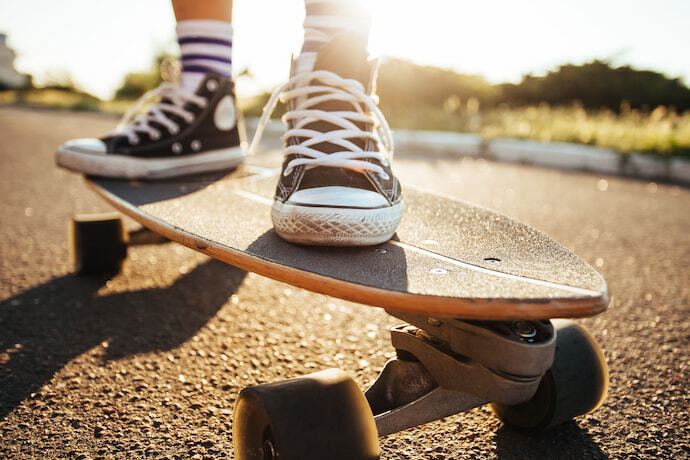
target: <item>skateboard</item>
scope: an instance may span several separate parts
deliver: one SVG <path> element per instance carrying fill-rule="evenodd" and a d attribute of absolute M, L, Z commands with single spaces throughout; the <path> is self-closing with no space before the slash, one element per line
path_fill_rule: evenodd
<path fill-rule="evenodd" d="M 365 393 L 343 370 L 331 369 L 290 380 L 244 388 L 236 401 L 232 438 L 237 459 L 249 458 L 378 458 L 378 438 L 486 404 L 508 425 L 524 431 L 541 430 L 594 410 L 601 404 L 607 392 L 608 372 L 601 350 L 588 332 L 574 321 L 550 319 L 592 316 L 608 308 L 609 298 L 605 281 L 589 264 L 541 232 L 489 209 L 415 188 L 405 188 L 405 215 L 393 239 L 377 246 L 340 248 L 299 246 L 282 241 L 271 228 L 270 208 L 279 170 L 244 165 L 234 171 L 179 178 L 158 182 L 125 181 L 86 177 L 89 187 L 118 210 L 157 234 L 232 265 L 312 291 L 384 309 L 405 324 L 391 329 L 391 340 L 396 353 Z M 116 215 L 73 219 L 70 245 L 79 271 L 117 270 L 126 258 L 128 233 Z"/>

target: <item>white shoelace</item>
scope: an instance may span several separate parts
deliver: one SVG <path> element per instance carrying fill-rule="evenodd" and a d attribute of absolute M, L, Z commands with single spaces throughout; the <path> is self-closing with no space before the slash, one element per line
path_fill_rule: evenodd
<path fill-rule="evenodd" d="M 368 95 L 359 81 L 352 79 L 345 79 L 332 72 L 320 70 L 297 74 L 286 83 L 275 90 L 264 109 L 248 153 L 253 155 L 259 144 L 266 124 L 278 101 L 286 103 L 294 100 L 294 109 L 287 112 L 281 119 L 287 124 L 293 122 L 293 127 L 284 133 L 283 140 L 293 137 L 306 138 L 300 144 L 286 146 L 285 155 L 298 154 L 304 157 L 294 159 L 287 164 L 284 175 L 288 175 L 296 167 L 304 164 L 308 168 L 320 166 L 345 168 L 362 173 L 373 172 L 385 179 L 389 177 L 380 166 L 365 160 L 370 158 L 377 159 L 386 167 L 392 160 L 394 147 L 391 131 L 383 115 L 377 106 L 372 96 Z M 313 107 L 327 101 L 344 101 L 352 104 L 354 110 L 342 111 L 324 111 Z M 317 121 L 325 121 L 340 128 L 325 133 L 303 127 Z M 355 139 L 369 139 L 377 144 L 379 151 L 366 151 L 350 140 Z M 331 153 L 324 153 L 311 147 L 325 142 L 337 145 L 344 150 Z M 355 123 L 371 124 L 374 128 L 372 132 L 362 130 Z M 308 97 L 316 93 L 320 93 L 312 97 Z"/>
<path fill-rule="evenodd" d="M 200 96 L 190 93 L 178 85 L 167 83 L 163 83 L 157 88 L 149 91 L 140 97 L 134 105 L 125 113 L 112 134 L 127 137 L 130 144 L 136 145 L 140 142 L 137 133 L 147 133 L 154 141 L 160 139 L 162 133 L 149 124 L 155 122 L 165 127 L 173 135 L 179 133 L 181 127 L 168 117 L 166 113 L 178 115 L 188 123 L 192 123 L 194 119 L 194 114 L 184 109 L 184 105 L 189 102 L 203 108 L 208 104 L 207 100 Z M 146 113 L 137 115 L 141 108 L 154 97 L 158 97 L 162 101 L 167 101 L 153 104 L 148 108 Z"/>

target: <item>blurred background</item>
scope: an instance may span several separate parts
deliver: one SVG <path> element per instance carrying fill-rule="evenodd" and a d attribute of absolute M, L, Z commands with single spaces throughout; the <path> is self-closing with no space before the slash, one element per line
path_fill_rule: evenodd
<path fill-rule="evenodd" d="M 370 48 L 373 54 L 383 56 L 378 85 L 381 106 L 392 127 L 477 133 L 486 138 L 510 137 L 583 143 L 614 148 L 623 153 L 635 151 L 657 155 L 690 157 L 690 32 L 685 23 L 690 16 L 690 3 L 686 0 L 625 0 L 535 1 L 373 0 L 369 2 L 373 19 Z M 172 9 L 167 0 L 123 0 L 115 1 L 65 0 L 1 0 L 0 13 L 0 103 L 121 113 L 146 90 L 156 87 L 161 81 L 160 63 L 177 56 Z M 302 45 L 303 0 L 235 0 L 233 62 L 241 108 L 249 116 L 258 115 L 272 88 L 287 80 L 290 56 Z"/>

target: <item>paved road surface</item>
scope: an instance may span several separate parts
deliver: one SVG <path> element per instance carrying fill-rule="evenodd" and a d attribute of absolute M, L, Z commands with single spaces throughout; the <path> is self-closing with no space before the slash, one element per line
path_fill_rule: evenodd
<path fill-rule="evenodd" d="M 1 108 L 0 121 L 0 457 L 109 457 L 174 456 L 198 458 L 232 456 L 231 423 L 235 398 L 241 388 L 261 382 L 274 381 L 334 366 L 349 371 L 363 388 L 393 353 L 386 330 L 397 322 L 382 311 L 318 295 L 229 267 L 175 244 L 134 246 L 125 271 L 111 279 L 79 278 L 72 273 L 67 248 L 67 221 L 73 213 L 106 210 L 106 206 L 88 191 L 77 176 L 53 167 L 53 149 L 69 137 L 101 135 L 113 127 L 115 119 L 99 115 Z M 400 155 L 396 167 L 403 181 L 492 207 L 531 224 L 553 236 L 602 271 L 615 298 L 609 312 L 583 321 L 604 348 L 611 373 L 610 392 L 604 406 L 594 413 L 538 436 L 523 436 L 503 427 L 486 407 L 381 439 L 383 458 L 596 458 L 645 457 L 686 458 L 690 456 L 688 369 L 690 274 L 690 191 L 684 188 L 616 178 L 491 163 L 480 160 L 428 159 Z M 280 156 L 271 150 L 260 159 L 276 166 Z"/>

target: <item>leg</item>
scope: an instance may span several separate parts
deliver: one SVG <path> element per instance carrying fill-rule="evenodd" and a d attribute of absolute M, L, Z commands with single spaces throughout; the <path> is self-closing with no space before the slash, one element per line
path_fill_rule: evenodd
<path fill-rule="evenodd" d="M 172 0 L 172 4 L 176 19 L 179 22 L 186 20 L 214 20 L 219 21 L 232 22 L 232 0 L 206 0 L 202 1 L 196 0 Z"/>
<path fill-rule="evenodd" d="M 295 70 L 299 72 L 313 65 L 313 60 L 321 47 L 342 32 L 348 32 L 356 34 L 360 46 L 366 48 L 370 29 L 370 18 L 369 13 L 362 3 L 356 0 L 305 0 L 304 42 L 297 63 L 300 67 Z"/>
<path fill-rule="evenodd" d="M 283 171 L 276 192 L 272 213 L 273 224 L 279 236 L 291 242 L 312 245 L 333 245 L 354 246 L 379 244 L 393 236 L 402 215 L 402 200 L 399 184 L 391 169 L 393 150 L 392 134 L 373 97 L 376 62 L 369 59 L 366 48 L 370 22 L 366 9 L 351 0 L 305 0 L 306 11 L 304 44 L 300 54 L 293 63 L 290 81 L 276 92 L 262 118 L 251 148 L 256 147 L 264 123 L 280 92 L 288 103 L 288 110 L 284 118 L 288 125 L 285 140 Z"/>
<path fill-rule="evenodd" d="M 181 53 L 182 70 L 180 84 L 164 83 L 150 95 L 157 96 L 161 102 L 151 105 L 146 114 L 135 116 L 148 99 L 145 95 L 123 118 L 115 132 L 100 139 L 81 139 L 70 141 L 59 148 L 56 155 L 57 165 L 86 174 L 119 178 L 140 179 L 156 179 L 233 168 L 244 159 L 241 143 L 242 134 L 238 128 L 233 84 L 231 76 L 232 27 L 230 21 L 233 0 L 172 0 L 177 22 L 177 32 Z"/>
<path fill-rule="evenodd" d="M 230 79 L 231 73 L 232 28 L 231 24 L 232 8 L 232 0 L 172 0 L 173 7 L 177 21 L 177 35 L 181 53 L 182 72 L 181 79 L 182 86 L 189 91 L 195 91 L 200 83 L 208 73 L 215 72 Z"/>

